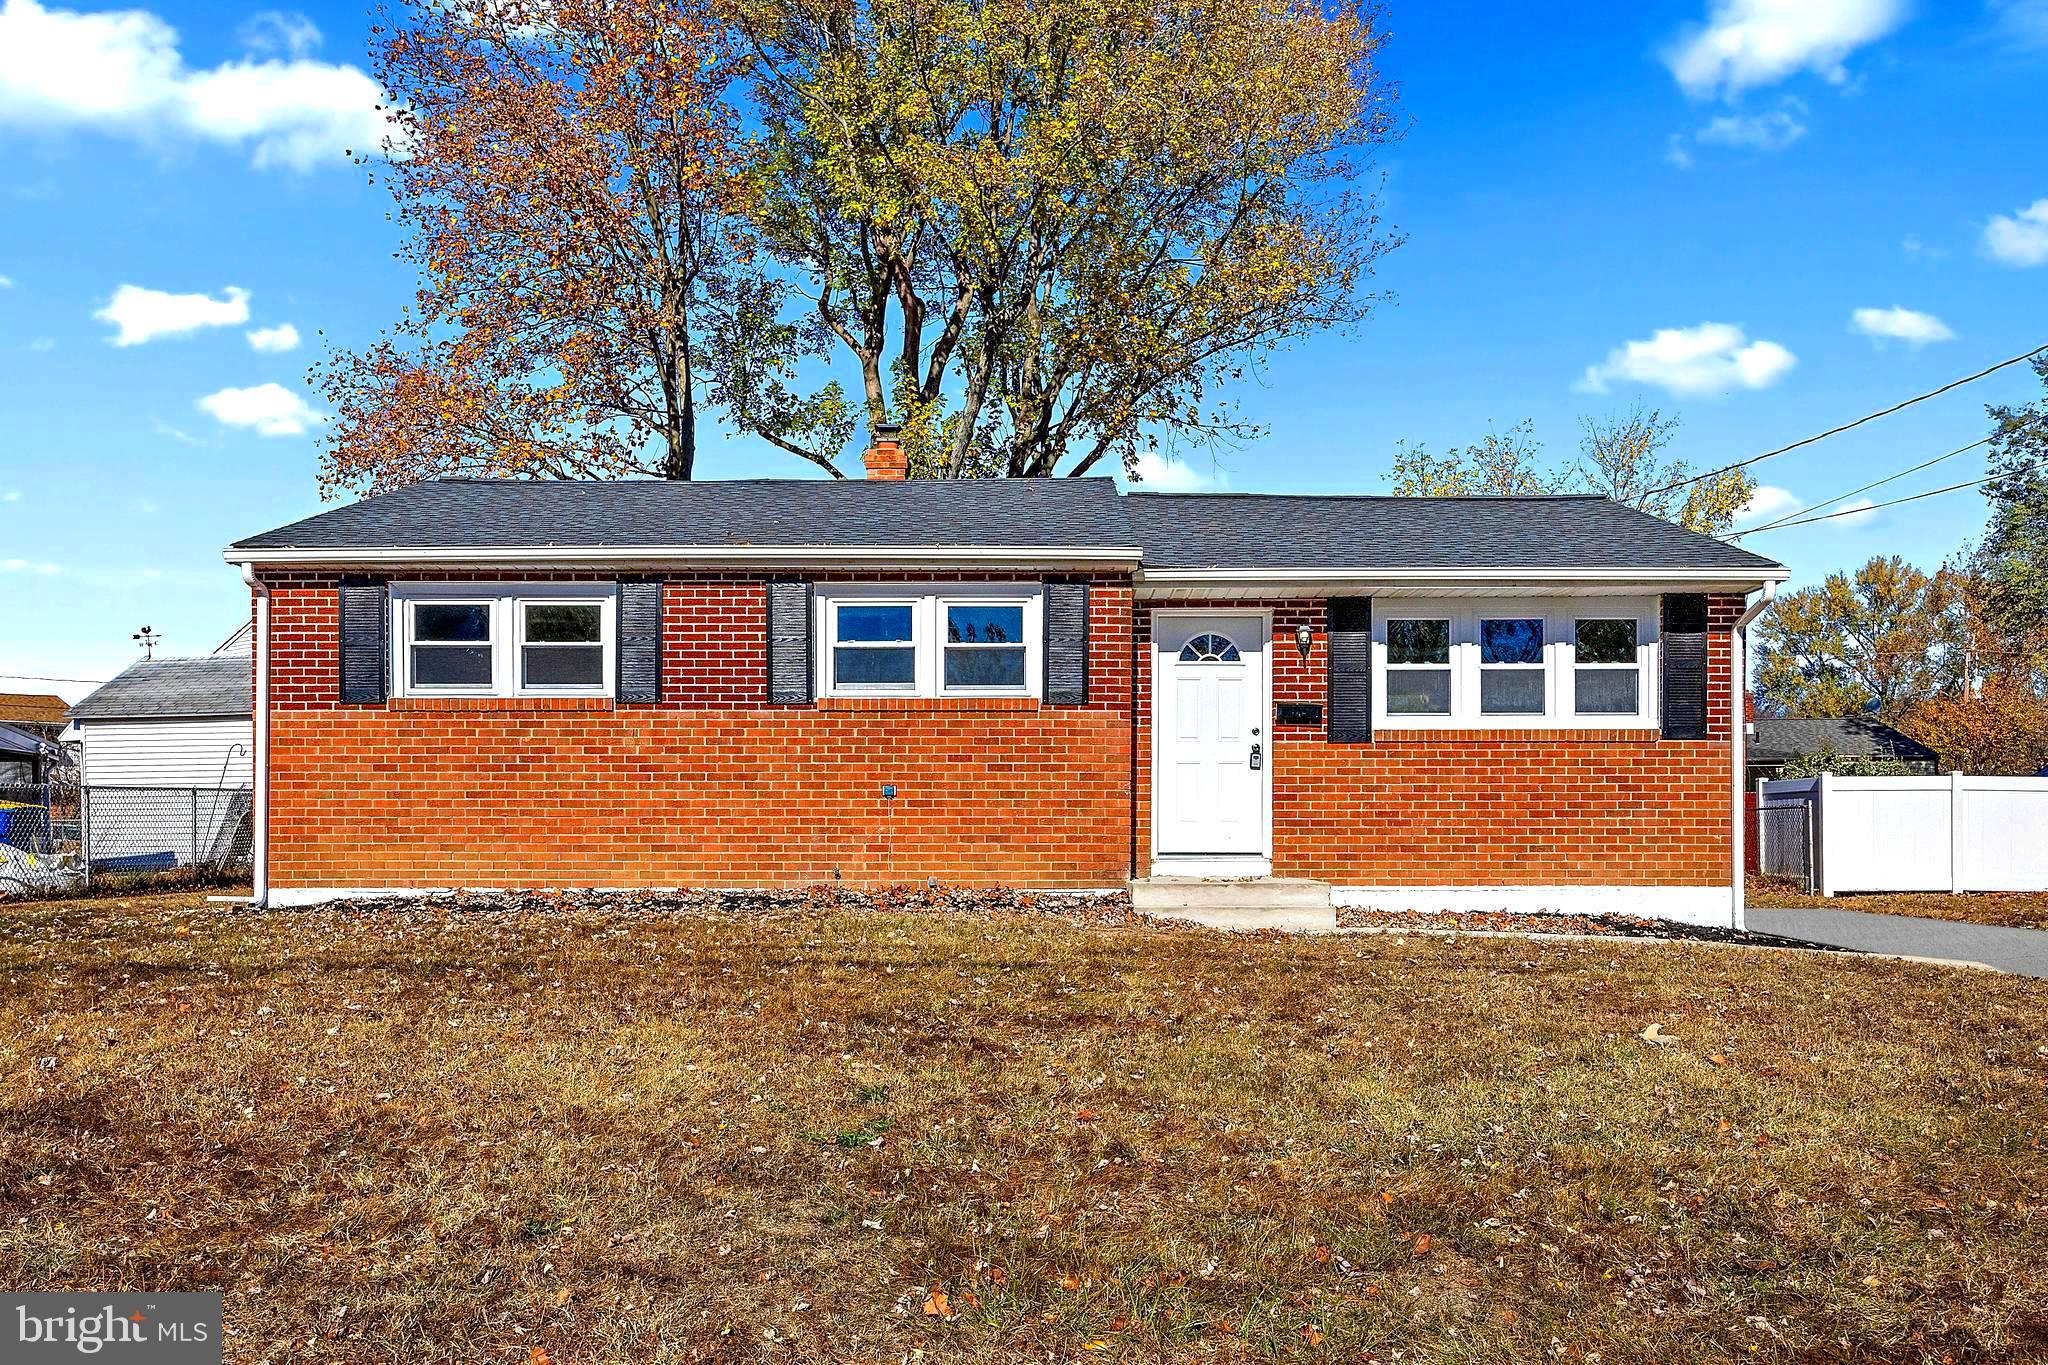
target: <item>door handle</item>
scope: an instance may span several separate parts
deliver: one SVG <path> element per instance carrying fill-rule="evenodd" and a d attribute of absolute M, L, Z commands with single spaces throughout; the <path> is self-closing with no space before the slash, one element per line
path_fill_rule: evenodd
<path fill-rule="evenodd" d="M 1249 768 L 1254 771 L 1262 769 L 1262 745 L 1255 742 L 1251 747 L 1249 762 Z"/>

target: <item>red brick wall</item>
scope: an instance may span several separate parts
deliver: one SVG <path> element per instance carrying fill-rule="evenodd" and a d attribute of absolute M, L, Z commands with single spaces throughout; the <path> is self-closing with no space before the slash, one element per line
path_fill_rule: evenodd
<path fill-rule="evenodd" d="M 1009 701 L 883 701 L 786 708 L 766 704 L 764 591 L 759 576 L 709 573 L 671 577 L 665 595 L 664 703 L 615 707 L 608 701 L 396 701 L 368 707 L 337 703 L 336 573 L 265 573 L 272 587 L 271 880 L 278 889 L 357 886 L 776 885 L 840 877 L 858 884 L 936 878 L 966 884 L 1111 886 L 1150 862 L 1150 611 L 1135 613 L 1128 579 L 1093 580 L 1090 704 L 1072 709 Z M 1330 745 L 1319 726 L 1272 727 L 1275 872 L 1351 885 L 1713 885 L 1729 876 L 1729 626 L 1743 604 L 1728 594 L 1711 608 L 1709 740 L 1672 743 L 1649 731 L 1381 731 L 1370 745 Z M 1271 601 L 1274 701 L 1325 701 L 1322 601 Z M 1291 636 L 1306 621 L 1317 639 L 1304 663 Z M 520 577 L 603 580 L 609 575 L 527 575 Z"/>
<path fill-rule="evenodd" d="M 1119 884 L 1130 867 L 1130 587 L 1127 578 L 1098 578 L 1091 594 L 1091 702 L 1075 709 L 1012 701 L 825 702 L 802 709 L 767 705 L 764 591 L 759 576 L 703 574 L 671 578 L 665 593 L 664 703 L 645 707 L 586 700 L 396 701 L 367 707 L 338 704 L 337 573 L 266 572 L 272 595 L 271 882 L 277 889 L 355 886 L 770 885 L 833 879 L 874 884 L 936 876 L 951 883 L 1094 886 Z M 601 575 L 521 574 L 520 579 L 606 579 Z"/>
<path fill-rule="evenodd" d="M 1329 744 L 1321 726 L 1277 725 L 1270 729 L 1275 874 L 1366 886 L 1726 885 L 1730 874 L 1730 626 L 1742 609 L 1742 598 L 1726 594 L 1710 601 L 1708 740 L 1665 741 L 1654 731 L 1546 730 L 1380 730 L 1370 744 Z M 1325 702 L 1325 604 L 1317 598 L 1256 603 L 1212 603 L 1217 610 L 1271 608 L 1274 702 Z M 1149 862 L 1152 650 L 1150 613 L 1141 608 L 1137 624 L 1140 865 Z M 1315 632 L 1311 656 L 1304 662 L 1292 637 L 1303 622 Z"/>

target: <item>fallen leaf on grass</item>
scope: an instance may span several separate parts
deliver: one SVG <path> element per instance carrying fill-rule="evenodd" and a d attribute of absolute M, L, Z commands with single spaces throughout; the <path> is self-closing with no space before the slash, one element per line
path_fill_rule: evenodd
<path fill-rule="evenodd" d="M 1081 1121 L 1095 1121 L 1100 1117 L 1096 1110 L 1088 1108 L 1084 1108 L 1076 1112 L 1075 1117 Z"/>
<path fill-rule="evenodd" d="M 1677 1038 L 1664 1035 L 1660 1023 L 1650 1023 L 1638 1036 L 1644 1041 L 1658 1045 L 1670 1045 L 1677 1042 Z"/>
<path fill-rule="evenodd" d="M 1328 1264 L 1332 1258 L 1332 1253 L 1328 1245 L 1318 1244 L 1314 1247 L 1312 1254 L 1315 1261 L 1320 1264 Z"/>
<path fill-rule="evenodd" d="M 1708 1059 L 1712 1064 L 1718 1067 L 1722 1067 L 1728 1065 L 1728 1060 L 1726 1056 L 1720 1053 L 1710 1054 Z"/>
<path fill-rule="evenodd" d="M 536 1345 L 531 1348 L 528 1365 L 551 1365 L 550 1358 L 543 1348 Z"/>
<path fill-rule="evenodd" d="M 928 1316 L 945 1317 L 951 1312 L 948 1297 L 942 1289 L 932 1289 L 923 1305 L 923 1313 Z"/>
<path fill-rule="evenodd" d="M 1413 1245 L 1412 1254 L 1417 1257 L 1428 1255 L 1432 1248 L 1432 1237 L 1425 1233 L 1417 1236 Z"/>
<path fill-rule="evenodd" d="M 1299 1333 L 1305 1342 L 1312 1346 L 1320 1344 L 1324 1337 L 1323 1333 L 1312 1324 L 1305 1324 L 1299 1329 Z"/>

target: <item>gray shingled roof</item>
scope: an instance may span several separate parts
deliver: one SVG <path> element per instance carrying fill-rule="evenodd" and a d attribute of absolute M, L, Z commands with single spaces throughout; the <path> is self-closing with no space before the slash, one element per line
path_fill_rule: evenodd
<path fill-rule="evenodd" d="M 1009 546 L 1034 548 L 1135 547 L 1114 483 L 1107 479 L 953 481 L 775 480 L 674 482 L 645 479 L 609 482 L 451 479 L 427 482 L 375 496 L 236 543 L 234 549 L 295 548 L 299 549 L 703 546 L 792 548 Z"/>
<path fill-rule="evenodd" d="M 0 755 L 40 757 L 54 752 L 54 747 L 34 735 L 0 722 Z"/>
<path fill-rule="evenodd" d="M 1934 764 L 1938 759 L 1936 753 L 1887 725 L 1865 717 L 1823 718 L 1787 717 L 1760 717 L 1753 722 L 1754 734 L 1746 748 L 1746 761 L 1757 764 L 1782 763 L 1799 754 L 1817 753 L 1827 747 L 1845 757 L 1876 757 Z"/>
<path fill-rule="evenodd" d="M 1598 496 L 1413 498 L 1409 497 L 1194 494 L 1134 494 L 1125 500 L 1149 569 L 1487 569 L 1726 569 L 1740 574 L 1777 569 L 1777 563 Z"/>
<path fill-rule="evenodd" d="M 252 668 L 248 656 L 222 656 L 202 658 L 171 658 L 137 663 L 71 708 L 72 719 L 211 717 L 248 716 L 252 711 Z"/>
<path fill-rule="evenodd" d="M 595 482 L 460 479 L 427 482 L 375 496 L 236 543 L 234 551 L 387 549 L 680 547 L 787 548 L 1141 548 L 1146 569 L 1513 569 L 1728 570 L 1738 576 L 1777 569 L 1776 563 L 1599 497 L 1433 498 L 1139 493 L 1120 497 L 1110 479 L 911 481 L 767 480 L 681 483 L 649 480 Z"/>

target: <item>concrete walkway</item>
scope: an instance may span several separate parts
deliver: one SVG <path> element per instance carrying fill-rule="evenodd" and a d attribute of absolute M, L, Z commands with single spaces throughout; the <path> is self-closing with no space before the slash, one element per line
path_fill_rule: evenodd
<path fill-rule="evenodd" d="M 1922 918 L 1825 909 L 1773 909 L 1751 906 L 1746 909 L 1746 925 L 1751 931 L 1868 952 L 1976 963 L 2019 975 L 2048 978 L 2048 931 L 1968 924 Z"/>

